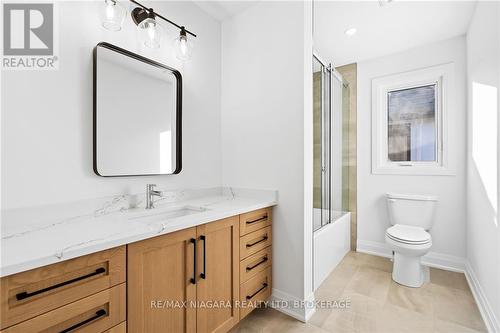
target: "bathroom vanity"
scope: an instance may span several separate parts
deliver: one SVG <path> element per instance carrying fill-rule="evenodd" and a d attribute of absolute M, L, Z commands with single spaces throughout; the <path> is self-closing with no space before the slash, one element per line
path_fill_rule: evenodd
<path fill-rule="evenodd" d="M 227 332 L 271 294 L 272 282 L 272 206 L 277 204 L 277 192 L 226 188 L 170 192 L 157 191 L 154 184 L 148 184 L 146 194 L 120 195 L 106 200 L 15 210 L 2 213 L 0 333 L 23 332 L 113 332 Z M 94 173 L 104 177 L 177 174 L 181 171 L 181 142 L 182 76 L 174 69 L 107 43 L 99 43 L 94 50 Z M 149 98 L 137 98 L 137 87 L 144 89 Z"/>
<path fill-rule="evenodd" d="M 19 262 L 15 265 L 2 264 L 1 293 L 1 332 L 227 332 L 271 294 L 272 282 L 272 206 L 276 203 L 268 200 L 233 198 L 212 205 L 210 210 L 167 219 L 161 217 L 176 211 L 160 207 L 138 217 L 135 211 L 118 214 L 139 219 L 144 228 L 127 231 L 121 238 L 121 245 L 98 251 L 95 242 L 65 253 L 62 260 L 52 259 L 55 263 L 25 270 L 20 268 L 46 261 L 40 257 L 36 260 Z M 104 228 L 106 223 L 118 217 L 111 214 L 100 221 Z M 109 240 L 101 243 L 103 248 L 118 242 Z M 194 206 L 181 205 L 181 209 L 194 209 Z M 22 235 L 6 239 L 10 242 L 17 237 L 22 242 Z M 8 245 L 2 243 L 2 251 L 9 250 Z M 241 213 L 231 215 L 230 210 Z M 13 274 L 9 271 L 20 271 Z M 84 255 L 76 254 L 90 252 Z"/>

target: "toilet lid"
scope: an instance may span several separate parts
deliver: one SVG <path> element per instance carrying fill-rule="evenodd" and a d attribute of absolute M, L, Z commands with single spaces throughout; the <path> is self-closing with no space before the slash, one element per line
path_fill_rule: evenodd
<path fill-rule="evenodd" d="M 386 232 L 389 237 L 393 239 L 404 243 L 419 244 L 423 244 L 428 243 L 431 239 L 431 235 L 422 228 L 418 227 L 402 225 L 397 224 L 389 228 L 388 228 Z"/>

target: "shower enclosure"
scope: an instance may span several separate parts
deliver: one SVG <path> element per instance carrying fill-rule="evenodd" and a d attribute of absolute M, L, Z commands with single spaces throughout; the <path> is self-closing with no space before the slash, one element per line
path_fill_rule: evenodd
<path fill-rule="evenodd" d="M 349 88 L 340 74 L 330 64 L 324 63 L 316 53 L 313 58 L 313 134 L 314 138 L 313 167 L 313 277 L 314 289 L 317 289 L 322 282 L 330 273 L 350 249 L 350 215 L 347 211 L 349 206 L 348 160 L 349 102 Z"/>
<path fill-rule="evenodd" d="M 348 85 L 344 83 L 342 77 L 330 64 L 325 65 L 316 54 L 313 58 L 313 80 L 314 154 L 313 207 L 313 223 L 315 231 L 339 218 L 348 208 L 348 177 L 347 170 L 348 120 L 349 94 Z"/>

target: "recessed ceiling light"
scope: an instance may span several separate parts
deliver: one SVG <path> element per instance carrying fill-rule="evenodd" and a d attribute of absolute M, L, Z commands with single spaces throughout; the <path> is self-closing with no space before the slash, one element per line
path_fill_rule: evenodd
<path fill-rule="evenodd" d="M 345 34 L 348 36 L 352 36 L 356 34 L 357 30 L 357 29 L 353 27 L 354 28 L 350 28 L 346 30 L 345 29 Z"/>

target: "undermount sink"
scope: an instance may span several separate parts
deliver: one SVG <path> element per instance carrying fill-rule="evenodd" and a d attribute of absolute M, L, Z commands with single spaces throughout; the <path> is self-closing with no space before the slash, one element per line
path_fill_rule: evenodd
<path fill-rule="evenodd" d="M 203 212 L 209 210 L 203 207 L 191 206 L 182 206 L 178 207 L 166 209 L 157 208 L 156 207 L 157 211 L 153 211 L 129 218 L 130 221 L 151 222 L 162 221 L 180 217 L 186 216 Z"/>

